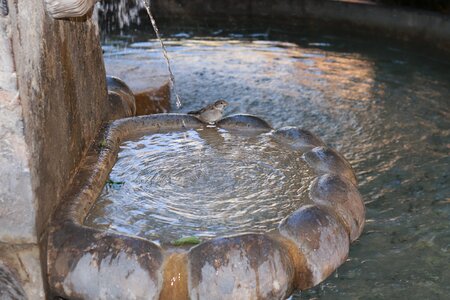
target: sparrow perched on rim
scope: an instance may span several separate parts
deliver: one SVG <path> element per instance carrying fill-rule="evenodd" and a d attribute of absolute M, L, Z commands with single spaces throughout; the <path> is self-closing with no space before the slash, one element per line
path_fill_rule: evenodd
<path fill-rule="evenodd" d="M 196 117 L 201 121 L 205 123 L 211 124 L 216 122 L 222 118 L 223 113 L 224 109 L 228 104 L 228 102 L 224 100 L 217 100 L 217 101 L 197 111 L 192 111 L 187 113 L 193 115 Z"/>

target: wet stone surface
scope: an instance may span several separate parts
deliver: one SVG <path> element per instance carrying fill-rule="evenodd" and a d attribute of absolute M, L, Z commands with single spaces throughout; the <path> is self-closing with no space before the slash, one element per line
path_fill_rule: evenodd
<path fill-rule="evenodd" d="M 327 174 L 325 173 L 336 174 L 345 177 L 349 180 L 354 184 L 357 184 L 357 180 L 352 168 L 348 161 L 340 154 L 336 151 L 330 148 L 324 147 L 316 147 L 310 151 L 306 152 L 303 156 L 306 162 L 319 174 Z"/>
<path fill-rule="evenodd" d="M 303 152 L 310 150 L 313 148 L 321 146 L 326 146 L 324 142 L 309 131 L 304 129 L 301 129 L 296 127 L 288 126 L 290 127 L 285 127 L 275 130 L 273 134 L 275 138 L 285 143 L 289 146 L 296 150 Z"/>
<path fill-rule="evenodd" d="M 363 230 L 365 219 L 365 207 L 361 196 L 355 185 L 354 185 L 348 180 L 338 175 L 328 175 L 323 175 L 314 180 L 310 188 L 310 197 L 313 202 L 319 205 L 323 205 L 329 207 L 337 214 L 349 233 L 351 241 L 353 241 L 359 237 Z"/>
<path fill-rule="evenodd" d="M 163 254 L 158 246 L 146 240 L 125 236 L 118 235 L 110 232 L 101 232 L 74 224 L 66 224 L 52 232 L 49 244 L 49 261 L 53 263 L 49 264 L 49 282 L 55 295 L 76 299 L 139 299 L 143 298 L 156 299 L 161 291 L 163 278 L 162 272 Z"/>
<path fill-rule="evenodd" d="M 292 240 L 298 247 L 298 249 L 306 259 L 308 269 L 312 274 L 312 281 L 310 286 L 305 286 L 303 282 L 297 282 L 299 289 L 309 288 L 319 283 L 325 279 L 339 266 L 344 262 L 347 257 L 349 248 L 349 241 L 348 234 L 342 224 L 331 214 L 320 207 L 313 205 L 308 205 L 299 209 L 283 221 L 279 226 L 280 234 Z"/>
<path fill-rule="evenodd" d="M 243 114 L 239 114 L 237 115 L 233 115 L 225 117 L 217 122 L 217 126 L 227 129 L 246 130 L 259 131 L 257 130 L 263 131 L 267 131 L 271 130 L 271 126 L 267 122 L 260 118 L 256 116 Z"/>
<path fill-rule="evenodd" d="M 276 242 L 264 235 L 247 234 L 239 236 L 219 238 L 208 241 L 192 249 L 188 254 L 189 262 L 189 287 L 191 299 L 281 299 L 287 296 L 291 290 L 295 267 L 287 251 Z"/>
<path fill-rule="evenodd" d="M 130 88 L 135 95 L 136 103 L 136 115 L 143 115 L 168 112 L 171 106 L 170 102 L 171 94 L 169 83 L 169 75 L 165 63 L 158 60 L 159 54 L 159 47 L 149 52 L 144 56 L 140 54 L 134 55 L 134 51 L 127 51 L 120 53 L 110 53 L 110 47 L 104 47 L 105 52 L 104 57 L 106 72 L 108 75 L 115 76 L 123 80 Z M 136 50 L 141 47 L 137 46 Z"/>
<path fill-rule="evenodd" d="M 106 109 L 108 115 L 110 120 L 120 119 L 121 118 L 130 117 L 136 115 L 136 102 L 135 97 L 129 87 L 123 81 L 116 77 L 111 76 L 107 76 L 106 80 L 108 92 L 108 103 L 109 105 Z"/>

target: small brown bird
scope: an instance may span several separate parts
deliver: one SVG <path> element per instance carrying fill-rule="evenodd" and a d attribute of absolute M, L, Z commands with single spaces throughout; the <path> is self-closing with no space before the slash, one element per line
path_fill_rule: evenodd
<path fill-rule="evenodd" d="M 212 124 L 216 122 L 222 118 L 223 113 L 224 109 L 228 104 L 228 102 L 224 100 L 217 100 L 217 101 L 197 111 L 192 111 L 187 113 L 193 115 L 196 117 L 201 121 L 205 123 Z"/>

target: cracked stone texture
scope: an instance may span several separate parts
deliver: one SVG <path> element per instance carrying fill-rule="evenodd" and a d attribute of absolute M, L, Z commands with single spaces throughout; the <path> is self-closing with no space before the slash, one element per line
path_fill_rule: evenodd
<path fill-rule="evenodd" d="M 0 299 L 4 300 L 2 293 L 2 284 L 7 276 L 9 279 L 10 283 L 14 283 L 13 290 L 20 295 L 25 297 L 11 298 L 5 298 L 8 299 L 26 299 L 35 300 L 44 299 L 45 295 L 42 278 L 41 269 L 41 265 L 38 246 L 30 244 L 26 245 L 14 245 L 0 244 Z M 5 274 L 4 278 L 2 280 L 2 274 Z"/>
<path fill-rule="evenodd" d="M 35 215 L 32 198 L 30 173 L 28 165 L 26 144 L 23 134 L 23 127 L 22 110 L 18 96 L 16 82 L 16 78 L 11 43 L 11 26 L 10 17 L 0 17 L 0 135 L 0 164 L 1 168 L 0 177 L 0 241 L 12 241 L 27 242 L 36 240 L 33 233 Z"/>
<path fill-rule="evenodd" d="M 0 138 L 0 227 L 0 242 L 37 242 L 34 229 L 35 219 L 35 209 L 32 196 L 30 171 L 28 163 L 28 154 L 24 134 L 24 124 L 22 114 L 22 107 L 18 96 L 11 39 L 12 35 L 11 21 L 9 16 L 0 17 Z"/>
<path fill-rule="evenodd" d="M 11 272 L 7 266 L 0 262 L 0 299 L 4 300 L 11 299 L 26 299 L 26 296 L 21 285 L 18 281 L 15 275 Z"/>
<path fill-rule="evenodd" d="M 0 90 L 7 90 L 12 91 L 16 90 L 16 76 L 13 59 L 11 44 L 11 28 L 10 21 L 9 17 L 0 17 Z"/>
<path fill-rule="evenodd" d="M 53 20 L 45 11 L 43 1 L 8 0 L 9 11 L 7 16 L 0 16 L 0 198 L 0 260 L 17 274 L 17 279 L 29 299 L 44 299 L 43 269 L 46 263 L 37 243 L 44 245 L 46 228 L 51 215 L 62 198 L 78 165 L 103 123 L 111 118 L 109 112 L 103 108 L 108 105 L 105 72 L 97 25 L 88 17 Z"/>
<path fill-rule="evenodd" d="M 0 91 L 0 136 L 0 164 L 1 168 L 0 177 L 0 242 L 23 243 L 37 241 L 34 228 L 35 226 L 35 209 L 31 187 L 31 179 L 30 170 L 28 164 L 28 155 L 23 130 L 22 109 L 19 102 L 17 92 Z"/>

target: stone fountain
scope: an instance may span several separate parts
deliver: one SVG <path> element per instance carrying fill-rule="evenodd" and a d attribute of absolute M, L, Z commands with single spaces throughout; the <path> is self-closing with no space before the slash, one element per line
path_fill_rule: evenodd
<path fill-rule="evenodd" d="M 250 117 L 233 117 L 219 126 L 238 128 L 264 128 L 285 142 L 287 146 L 302 149 L 304 158 L 318 174 L 310 189 L 311 206 L 301 207 L 285 219 L 274 232 L 214 238 L 190 249 L 163 248 L 148 240 L 83 226 L 82 219 L 97 197 L 98 193 L 114 163 L 119 143 L 131 133 L 138 131 L 152 133 L 163 127 L 172 130 L 204 126 L 195 119 L 182 115 L 164 115 L 122 119 L 139 110 L 139 105 L 132 105 L 130 91 L 113 81 L 108 92 L 98 28 L 91 16 L 93 0 L 42 1 L 0 0 L 0 186 L 0 295 L 15 299 L 44 299 L 59 295 L 70 298 L 144 295 L 149 298 L 182 298 L 224 295 L 244 297 L 276 298 L 288 295 L 293 288 L 305 289 L 323 280 L 346 259 L 350 242 L 360 235 L 364 221 L 364 210 L 353 172 L 342 156 L 306 131 L 296 128 L 272 129 Z M 234 6 L 219 0 L 206 7 L 199 1 L 176 1 L 183 4 L 171 9 L 172 1 L 161 1 L 158 5 L 176 18 L 183 15 L 196 16 L 201 6 L 206 14 L 266 16 L 272 15 L 278 18 L 295 17 L 299 19 L 328 21 L 334 24 L 349 25 L 371 32 L 383 32 L 399 39 L 422 39 L 430 46 L 449 50 L 449 19 L 434 14 L 338 1 L 267 1 L 257 8 L 244 1 Z M 232 279 L 236 273 L 244 277 L 235 285 Z M 107 147 L 99 149 L 98 142 L 107 138 Z M 98 135 L 105 123 L 118 118 Z"/>
<path fill-rule="evenodd" d="M 284 145 L 296 149 L 317 175 L 310 188 L 310 198 L 313 204 L 300 207 L 280 223 L 277 230 L 264 233 L 247 233 L 210 239 L 194 247 L 161 247 L 153 242 L 139 237 L 88 227 L 83 224 L 86 215 L 98 197 L 116 160 L 120 144 L 132 136 L 189 129 L 201 128 L 206 126 L 194 117 L 182 114 L 161 114 L 157 115 L 120 119 L 110 124 L 91 147 L 76 176 L 66 199 L 57 210 L 50 228 L 48 249 L 49 283 L 50 289 L 55 296 L 73 299 L 245 299 L 281 299 L 289 296 L 293 289 L 307 289 L 321 282 L 346 260 L 351 242 L 358 238 L 363 229 L 365 212 L 364 205 L 356 186 L 356 179 L 352 169 L 346 160 L 334 150 L 329 148 L 318 138 L 308 131 L 293 127 L 274 130 L 263 120 L 249 115 L 236 115 L 224 118 L 216 126 L 228 130 L 269 132 Z"/>

